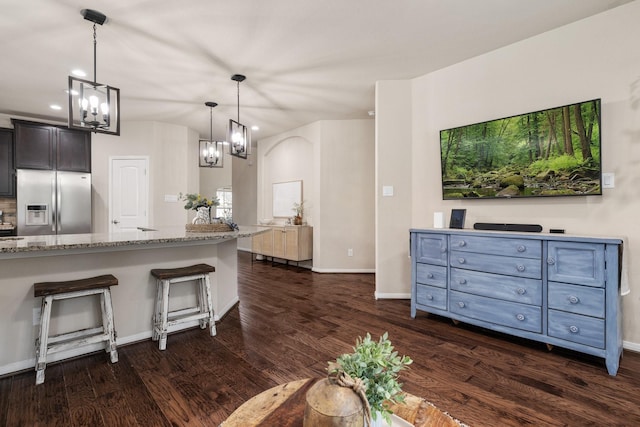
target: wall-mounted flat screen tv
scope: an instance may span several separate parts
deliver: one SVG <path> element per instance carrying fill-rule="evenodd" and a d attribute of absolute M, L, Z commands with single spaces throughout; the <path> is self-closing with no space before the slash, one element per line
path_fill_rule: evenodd
<path fill-rule="evenodd" d="M 470 198 L 508 198 L 601 195 L 601 99 L 587 101 L 480 123 L 440 131 L 442 186 L 443 200 Z"/>

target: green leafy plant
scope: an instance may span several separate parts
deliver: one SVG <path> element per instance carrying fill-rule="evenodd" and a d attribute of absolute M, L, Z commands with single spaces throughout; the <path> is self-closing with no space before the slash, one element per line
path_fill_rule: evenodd
<path fill-rule="evenodd" d="M 329 362 L 329 373 L 334 374 L 343 371 L 353 378 L 360 378 L 366 386 L 366 396 L 370 406 L 373 420 L 379 412 L 389 424 L 391 412 L 388 402 L 404 402 L 404 397 L 401 393 L 402 384 L 398 382 L 399 372 L 407 368 L 413 361 L 409 356 L 399 356 L 388 338 L 388 333 L 386 332 L 375 342 L 368 332 L 364 338 L 358 337 L 353 353 L 344 354 L 338 357 L 335 362 Z"/>
<path fill-rule="evenodd" d="M 190 193 L 184 194 L 180 193 L 179 196 L 180 200 L 187 201 L 183 209 L 190 210 L 196 210 L 201 207 L 205 207 L 218 206 L 220 203 L 218 198 L 214 196 L 209 199 L 203 197 L 199 194 L 194 194 Z"/>

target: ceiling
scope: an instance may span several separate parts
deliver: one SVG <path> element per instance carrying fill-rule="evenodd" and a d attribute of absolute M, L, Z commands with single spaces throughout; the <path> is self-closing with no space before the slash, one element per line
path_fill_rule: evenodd
<path fill-rule="evenodd" d="M 209 110 L 203 103 L 214 100 L 220 105 L 214 109 L 214 137 L 222 139 L 229 118 L 237 119 L 237 85 L 230 77 L 238 72 L 248 77 L 240 86 L 240 123 L 259 126 L 252 139 L 257 140 L 319 120 L 368 118 L 368 112 L 373 110 L 375 81 L 413 78 L 623 4 L 632 0 L 213 0 L 30 0 L 26 1 L 0 0 L 0 113 L 43 120 L 66 122 L 66 80 L 72 69 L 82 68 L 93 78 L 93 24 L 83 19 L 81 9 L 96 9 L 109 17 L 106 23 L 97 28 L 97 81 L 121 89 L 121 120 L 154 120 L 187 126 L 198 131 L 203 138 L 209 137 Z M 62 111 L 51 110 L 50 103 L 62 105 Z"/>

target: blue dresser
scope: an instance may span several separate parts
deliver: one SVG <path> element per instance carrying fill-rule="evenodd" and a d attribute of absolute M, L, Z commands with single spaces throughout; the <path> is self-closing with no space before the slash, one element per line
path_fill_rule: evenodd
<path fill-rule="evenodd" d="M 489 329 L 574 350 L 604 358 L 610 375 L 616 375 L 622 350 L 620 279 L 622 240 L 613 238 L 596 238 L 558 234 L 522 233 L 443 229 L 411 229 L 412 283 L 411 316 L 415 317 L 418 310 L 443 316 Z"/>

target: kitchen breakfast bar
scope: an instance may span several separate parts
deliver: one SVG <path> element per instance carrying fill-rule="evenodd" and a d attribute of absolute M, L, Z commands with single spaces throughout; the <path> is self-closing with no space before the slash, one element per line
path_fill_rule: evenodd
<path fill-rule="evenodd" d="M 237 239 L 254 235 L 268 230 L 260 227 L 242 227 L 237 231 L 206 233 L 187 233 L 183 227 L 99 234 L 85 234 L 46 236 L 32 236 L 0 238 L 0 375 L 33 368 L 35 364 L 34 344 L 37 335 L 41 300 L 34 297 L 33 283 L 74 280 L 108 274 L 114 275 L 120 283 L 111 290 L 113 310 L 118 346 L 150 338 L 152 319 L 156 295 L 156 281 L 150 274 L 150 269 L 183 267 L 203 263 L 216 267 L 210 278 L 216 321 L 238 302 L 237 269 Z M 97 299 L 76 298 L 58 302 L 53 308 L 50 329 L 51 333 L 62 333 L 80 326 L 90 328 L 100 323 Z M 170 304 L 175 308 L 192 305 L 196 297 L 192 286 L 172 287 Z M 58 353 L 50 361 L 57 360 L 99 350 L 104 345 L 94 344 L 71 351 Z"/>

